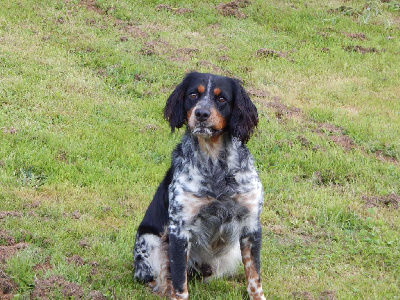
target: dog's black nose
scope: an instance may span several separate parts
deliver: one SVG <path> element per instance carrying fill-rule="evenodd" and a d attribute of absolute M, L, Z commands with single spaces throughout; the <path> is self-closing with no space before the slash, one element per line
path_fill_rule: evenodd
<path fill-rule="evenodd" d="M 203 122 L 207 120 L 210 116 L 210 111 L 207 109 L 201 108 L 197 108 L 195 112 L 196 119 L 201 122 Z"/>

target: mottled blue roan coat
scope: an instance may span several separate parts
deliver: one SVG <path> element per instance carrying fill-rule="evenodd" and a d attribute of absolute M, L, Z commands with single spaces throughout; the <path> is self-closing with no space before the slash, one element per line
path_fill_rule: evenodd
<path fill-rule="evenodd" d="M 169 121 L 172 131 L 186 124 L 186 131 L 181 142 L 173 152 L 171 166 L 151 202 L 137 232 L 134 250 L 135 278 L 149 284 L 155 291 L 172 299 L 188 299 L 187 279 L 197 273 L 207 279 L 227 275 L 233 275 L 241 260 L 244 265 L 248 292 L 251 299 L 265 299 L 260 280 L 260 254 L 262 233 L 259 218 L 263 203 L 263 190 L 250 153 L 245 145 L 258 122 L 257 110 L 238 81 L 227 77 L 193 72 L 188 74 L 168 98 L 164 113 L 165 118 Z"/>

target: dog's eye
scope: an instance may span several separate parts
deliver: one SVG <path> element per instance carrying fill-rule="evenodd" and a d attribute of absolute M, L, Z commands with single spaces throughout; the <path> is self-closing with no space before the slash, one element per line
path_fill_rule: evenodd
<path fill-rule="evenodd" d="M 227 100 L 223 97 L 218 97 L 217 100 L 219 103 L 225 103 L 226 101 Z"/>
<path fill-rule="evenodd" d="M 195 93 L 191 93 L 190 95 L 189 93 L 189 98 L 193 100 L 196 99 L 197 99 L 198 95 Z"/>

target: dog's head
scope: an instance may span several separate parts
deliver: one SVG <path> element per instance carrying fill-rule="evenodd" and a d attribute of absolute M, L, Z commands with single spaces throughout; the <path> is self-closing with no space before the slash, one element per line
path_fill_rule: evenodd
<path fill-rule="evenodd" d="M 187 75 L 168 98 L 164 112 L 165 119 L 169 121 L 172 132 L 176 128 L 180 128 L 186 123 L 192 134 L 206 138 L 217 136 L 225 132 L 229 132 L 233 137 L 237 137 L 245 143 L 249 140 L 250 136 L 258 122 L 258 118 L 257 109 L 237 79 L 204 73 L 191 72 Z"/>

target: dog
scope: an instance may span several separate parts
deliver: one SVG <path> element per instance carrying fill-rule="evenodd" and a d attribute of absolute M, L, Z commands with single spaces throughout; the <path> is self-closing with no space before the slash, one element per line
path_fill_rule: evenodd
<path fill-rule="evenodd" d="M 164 108 L 164 116 L 173 131 L 186 125 L 186 131 L 181 142 L 173 152 L 171 165 L 155 194 L 137 231 L 133 254 L 134 258 L 134 278 L 147 284 L 160 294 L 175 299 L 188 299 L 189 295 L 187 286 L 188 278 L 197 274 L 206 280 L 226 275 L 233 275 L 241 259 L 244 266 L 248 292 L 251 300 L 265 299 L 260 279 L 260 254 L 262 239 L 262 232 L 259 218 L 263 203 L 263 189 L 251 155 L 246 144 L 258 122 L 257 109 L 238 80 L 213 74 L 192 72 L 186 75 L 169 97 Z"/>

